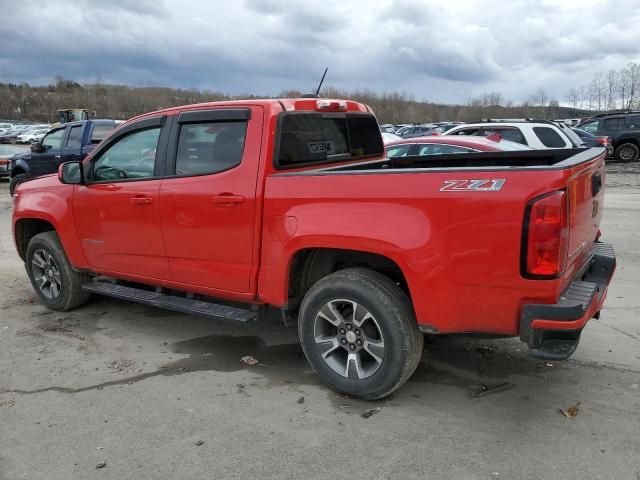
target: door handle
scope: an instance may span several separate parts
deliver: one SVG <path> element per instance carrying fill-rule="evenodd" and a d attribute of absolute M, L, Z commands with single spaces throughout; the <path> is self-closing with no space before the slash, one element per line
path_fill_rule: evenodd
<path fill-rule="evenodd" d="M 134 205 L 147 205 L 152 203 L 154 199 L 150 197 L 138 196 L 137 197 L 133 197 L 129 199 L 129 202 Z"/>
<path fill-rule="evenodd" d="M 235 204 L 241 204 L 244 200 L 244 196 L 240 195 L 226 194 L 221 194 L 212 197 L 213 202 L 217 205 L 227 206 L 231 206 Z"/>

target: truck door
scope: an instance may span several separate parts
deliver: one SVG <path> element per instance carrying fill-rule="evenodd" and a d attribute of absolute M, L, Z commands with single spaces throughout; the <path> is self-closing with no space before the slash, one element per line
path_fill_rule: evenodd
<path fill-rule="evenodd" d="M 65 132 L 65 126 L 51 131 L 45 135 L 40 143 L 41 147 L 39 151 L 32 151 L 31 158 L 29 162 L 30 172 L 29 172 L 32 177 L 55 173 L 60 163 L 60 157 L 61 145 Z"/>
<path fill-rule="evenodd" d="M 160 212 L 166 249 L 173 280 L 185 284 L 232 292 L 249 293 L 254 255 L 257 175 L 259 165 L 263 118 L 263 108 L 253 106 L 245 108 L 226 108 L 182 111 L 173 125 L 167 159 L 167 176 L 160 187 Z"/>
<path fill-rule="evenodd" d="M 75 186 L 73 197 L 75 221 L 84 252 L 91 267 L 98 272 L 115 275 L 121 274 L 141 280 L 170 279 L 159 214 L 159 189 L 161 181 L 166 140 L 169 130 L 162 128 L 166 117 L 160 116 L 141 120 L 128 125 L 95 152 L 85 165 L 86 184 Z"/>

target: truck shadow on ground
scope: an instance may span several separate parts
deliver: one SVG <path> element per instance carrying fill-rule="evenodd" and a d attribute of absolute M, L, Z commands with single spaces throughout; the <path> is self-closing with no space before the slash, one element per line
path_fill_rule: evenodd
<path fill-rule="evenodd" d="M 171 351 L 185 357 L 164 364 L 155 370 L 100 383 L 76 388 L 53 386 L 32 390 L 4 390 L 0 392 L 28 395 L 50 391 L 72 394 L 119 385 L 131 385 L 156 376 L 172 376 L 205 371 L 229 372 L 250 371 L 263 379 L 258 383 L 261 388 L 288 385 L 322 385 L 307 363 L 299 343 L 267 344 L 262 337 L 254 335 L 207 335 L 173 343 L 169 347 Z M 421 389 L 430 389 L 439 384 L 461 389 L 463 394 L 471 395 L 486 386 L 507 382 L 511 376 L 535 376 L 545 367 L 540 362 L 523 355 L 515 356 L 506 352 L 509 345 L 501 345 L 505 340 L 490 340 L 453 336 L 428 337 L 425 342 L 425 352 L 421 362 L 410 381 L 407 389 L 401 389 L 397 396 L 411 395 L 419 399 Z M 63 330 L 50 329 L 54 332 L 73 333 L 76 326 L 67 324 Z M 258 364 L 248 365 L 240 360 L 247 355 L 256 359 Z M 345 398 L 332 394 L 335 403 L 343 403 Z M 96 332 L 96 325 L 91 322 L 87 328 Z M 245 387 L 238 383 L 240 389 Z"/>

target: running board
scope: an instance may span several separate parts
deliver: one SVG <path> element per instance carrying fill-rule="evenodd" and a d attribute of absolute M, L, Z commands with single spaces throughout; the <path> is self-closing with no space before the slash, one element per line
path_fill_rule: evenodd
<path fill-rule="evenodd" d="M 247 324 L 257 320 L 258 315 L 256 311 L 235 307 L 170 295 L 104 282 L 93 282 L 82 285 L 83 290 L 102 295 L 175 311 L 212 318 L 229 320 Z"/>

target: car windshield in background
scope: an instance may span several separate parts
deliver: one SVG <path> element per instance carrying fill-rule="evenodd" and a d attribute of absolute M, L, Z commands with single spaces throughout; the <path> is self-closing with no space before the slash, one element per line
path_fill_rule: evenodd
<path fill-rule="evenodd" d="M 586 138 L 595 138 L 595 135 L 582 129 L 576 128 L 572 128 L 572 131 L 576 133 L 579 137 L 583 139 Z"/>
<path fill-rule="evenodd" d="M 384 154 L 384 148 L 379 128 L 375 118 L 368 114 L 341 114 L 295 113 L 282 113 L 280 133 L 280 142 L 277 159 L 277 166 L 281 168 L 290 168 L 304 166 L 310 164 L 326 163 L 338 161 L 346 161 Z"/>

